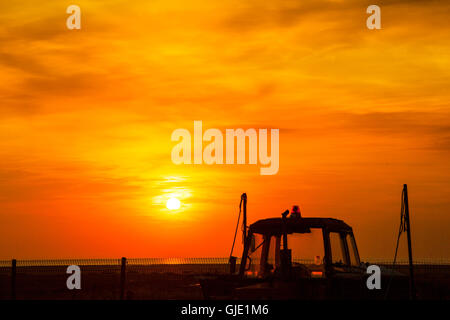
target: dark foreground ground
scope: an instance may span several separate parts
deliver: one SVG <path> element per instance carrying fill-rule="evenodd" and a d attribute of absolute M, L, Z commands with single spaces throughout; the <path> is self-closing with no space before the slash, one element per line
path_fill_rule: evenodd
<path fill-rule="evenodd" d="M 68 290 L 66 286 L 67 274 L 64 266 L 23 266 L 17 268 L 15 288 L 16 299 L 46 299 L 59 300 L 82 299 L 99 299 L 108 300 L 120 298 L 120 266 L 108 266 L 80 266 L 82 271 L 81 290 Z M 127 266 L 125 291 L 127 299 L 181 299 L 186 300 L 203 299 L 202 291 L 199 285 L 199 279 L 227 272 L 228 268 L 227 264 L 195 265 L 188 265 L 143 266 Z M 450 265 L 419 265 L 415 267 L 417 292 L 420 299 L 429 299 L 450 300 Z M 11 283 L 11 268 L 4 267 L 0 269 L 0 300 L 11 299 L 12 288 Z M 400 271 L 408 273 L 407 266 L 402 265 L 395 268 Z"/>

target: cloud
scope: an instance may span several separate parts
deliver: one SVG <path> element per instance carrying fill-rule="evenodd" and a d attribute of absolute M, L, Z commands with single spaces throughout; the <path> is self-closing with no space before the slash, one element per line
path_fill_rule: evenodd
<path fill-rule="evenodd" d="M 53 225 L 49 215 L 80 213 L 95 237 L 104 224 L 91 222 L 90 212 L 116 213 L 133 231 L 142 225 L 146 232 L 162 230 L 162 220 L 134 221 L 129 215 L 156 216 L 151 210 L 151 199 L 176 190 L 192 190 L 190 218 L 213 229 L 225 221 L 233 200 L 243 189 L 258 195 L 254 218 L 260 218 L 269 207 L 274 210 L 300 197 L 319 207 L 319 213 L 326 214 L 352 207 L 365 209 L 372 199 L 385 199 L 380 217 L 387 217 L 393 206 L 386 199 L 386 188 L 408 179 L 428 188 L 420 194 L 424 199 L 448 199 L 447 180 L 450 133 L 449 91 L 450 31 L 448 16 L 450 4 L 434 1 L 381 1 L 383 30 L 371 32 L 365 26 L 367 1 L 260 0 L 210 1 L 104 1 L 79 0 L 82 11 L 82 30 L 74 33 L 65 29 L 66 3 L 55 1 L 41 3 L 6 1 L 0 2 L 0 100 L 0 211 L 7 212 L 9 224 L 16 229 L 22 212 L 35 212 L 37 221 Z M 280 128 L 280 174 L 273 177 L 257 177 L 246 167 L 189 167 L 172 165 L 170 158 L 170 132 L 179 127 L 192 128 L 193 120 L 203 120 L 204 128 Z M 364 202 L 354 195 L 362 184 L 374 189 Z M 323 189 L 334 190 L 334 200 L 323 201 Z M 189 177 L 185 180 L 167 184 L 165 176 Z M 177 234 L 173 242 L 183 243 L 183 237 Z M 183 222 L 186 229 L 194 226 Z M 229 237 L 218 232 L 216 237 Z"/>

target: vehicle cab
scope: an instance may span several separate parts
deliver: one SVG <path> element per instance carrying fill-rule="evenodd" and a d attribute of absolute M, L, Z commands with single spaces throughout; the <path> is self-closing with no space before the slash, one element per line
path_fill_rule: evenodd
<path fill-rule="evenodd" d="M 240 276 L 260 278 L 277 277 L 294 279 L 305 278 L 326 278 L 339 273 L 362 273 L 358 251 L 352 228 L 341 220 L 329 218 L 305 218 L 295 215 L 288 217 L 286 213 L 282 217 L 260 220 L 250 225 L 246 239 L 239 272 Z"/>

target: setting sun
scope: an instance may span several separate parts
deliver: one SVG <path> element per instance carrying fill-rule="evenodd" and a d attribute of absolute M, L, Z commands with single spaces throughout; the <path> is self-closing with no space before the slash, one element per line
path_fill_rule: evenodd
<path fill-rule="evenodd" d="M 171 198 L 167 200 L 166 205 L 167 209 L 171 210 L 175 210 L 179 209 L 181 205 L 180 201 L 176 198 Z"/>
<path fill-rule="evenodd" d="M 450 46 L 449 1 L 390 1 L 381 15 L 381 30 L 367 28 L 367 1 L 260 1 L 250 0 L 214 1 L 103 1 L 73 0 L 80 9 L 81 29 L 69 29 L 66 25 L 68 1 L 48 1 L 38 7 L 30 1 L 4 1 L 0 2 L 0 220 L 0 259 L 54 259 L 72 256 L 84 258 L 139 257 L 227 257 L 237 219 L 241 193 L 248 193 L 248 225 L 264 218 L 280 217 L 282 212 L 297 203 L 305 217 L 329 217 L 344 220 L 354 227 L 363 261 L 392 259 L 398 226 L 401 186 L 406 183 L 410 188 L 414 254 L 418 258 L 450 259 L 450 89 Z M 238 136 L 231 138 L 239 128 L 250 135 L 238 150 Z M 279 144 L 272 143 L 272 130 L 279 130 Z M 400 261 L 408 252 L 399 247 Z M 261 169 L 271 169 L 271 175 L 261 175 Z M 243 249 L 241 241 L 236 241 L 236 252 Z"/>

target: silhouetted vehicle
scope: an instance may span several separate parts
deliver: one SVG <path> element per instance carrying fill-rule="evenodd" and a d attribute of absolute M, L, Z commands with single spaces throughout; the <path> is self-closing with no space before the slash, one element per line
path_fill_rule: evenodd
<path fill-rule="evenodd" d="M 408 298 L 408 277 L 400 273 L 381 267 L 381 289 L 369 289 L 366 283 L 370 274 L 366 272 L 367 264 L 361 263 L 352 228 L 343 221 L 330 218 L 303 218 L 295 207 L 289 218 L 287 210 L 281 217 L 260 220 L 250 225 L 244 237 L 244 248 L 238 272 L 201 281 L 204 297 L 210 299 L 344 299 Z"/>

